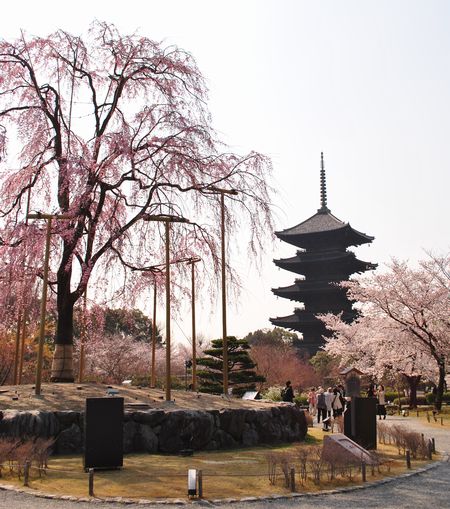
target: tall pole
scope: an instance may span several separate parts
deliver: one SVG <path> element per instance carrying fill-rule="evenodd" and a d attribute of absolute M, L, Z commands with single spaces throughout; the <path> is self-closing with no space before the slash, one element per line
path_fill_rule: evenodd
<path fill-rule="evenodd" d="M 195 263 L 193 260 L 191 263 L 191 284 L 192 314 L 192 390 L 195 391 L 197 390 L 196 364 L 196 328 L 195 305 Z"/>
<path fill-rule="evenodd" d="M 225 211 L 224 192 L 220 192 L 221 204 L 221 263 L 222 291 L 222 326 L 223 348 L 223 393 L 228 396 L 228 367 L 227 322 L 226 295 L 226 275 L 225 244 Z"/>
<path fill-rule="evenodd" d="M 44 219 L 47 221 L 46 246 L 44 260 L 43 287 L 42 294 L 40 320 L 40 326 L 38 352 L 36 372 L 35 395 L 38 396 L 41 394 L 42 366 L 43 362 L 43 351 L 45 336 L 45 329 L 46 307 L 47 295 L 48 277 L 49 263 L 50 245 L 52 220 L 69 220 L 73 218 L 67 215 L 47 214 L 39 213 L 27 214 L 27 218 L 32 219 Z"/>
<path fill-rule="evenodd" d="M 143 214 L 142 219 L 145 221 L 160 221 L 165 223 L 165 266 L 166 276 L 165 280 L 166 286 L 166 401 L 171 401 L 171 349 L 170 326 L 170 259 L 170 223 L 174 222 L 189 223 L 189 220 L 185 218 L 167 214 L 161 214 L 157 215 L 149 214 Z"/>
<path fill-rule="evenodd" d="M 151 361 L 151 376 L 150 387 L 154 388 L 156 385 L 156 362 L 155 358 L 156 354 L 156 322 L 157 300 L 157 296 L 156 277 L 154 277 L 153 302 L 153 307 L 152 330 L 152 338 Z"/>
<path fill-rule="evenodd" d="M 25 271 L 25 251 L 23 254 L 23 279 L 21 291 L 23 300 L 19 305 L 18 317 L 16 335 L 15 355 L 14 362 L 14 385 L 20 384 L 21 380 L 23 364 L 26 318 L 26 307 L 24 303 L 25 297 L 26 278 Z M 30 179 L 30 183 L 28 188 L 26 209 L 25 216 L 25 226 L 28 226 L 28 219 L 31 197 L 31 177 Z"/>
<path fill-rule="evenodd" d="M 170 255 L 170 221 L 165 222 L 166 265 L 166 272 L 165 276 L 166 288 L 166 401 L 171 401 L 171 349 L 170 326 L 170 316 L 171 318 L 170 309 L 170 263 L 169 259 Z"/>
<path fill-rule="evenodd" d="M 226 269 L 225 236 L 225 194 L 232 195 L 236 195 L 239 193 L 234 189 L 222 189 L 212 185 L 207 188 L 206 193 L 211 192 L 214 194 L 220 194 L 221 216 L 221 266 L 222 292 L 222 320 L 223 356 L 223 393 L 228 396 L 228 387 L 229 383 L 228 370 L 228 352 L 227 329 L 226 289 Z"/>
<path fill-rule="evenodd" d="M 44 260 L 44 265 L 43 284 L 40 315 L 40 325 L 39 338 L 37 362 L 35 390 L 35 396 L 40 396 L 41 392 L 42 366 L 43 362 L 43 351 L 45 335 L 45 325 L 46 311 L 47 291 L 48 277 L 49 261 L 50 245 L 51 233 L 52 217 L 48 217 L 47 221 L 46 244 Z"/>
<path fill-rule="evenodd" d="M 19 359 L 18 380 L 18 384 L 19 386 L 22 382 L 23 365 L 25 349 L 26 330 L 27 310 L 25 306 L 24 309 L 22 318 L 21 341 L 20 354 Z"/>
<path fill-rule="evenodd" d="M 15 341 L 14 369 L 14 385 L 18 385 L 19 375 L 20 357 L 21 335 L 21 327 L 23 320 L 22 313 L 24 309 L 22 303 L 20 303 L 19 308 L 17 320 L 16 336 Z"/>
<path fill-rule="evenodd" d="M 79 383 L 82 383 L 84 375 L 85 361 L 85 346 L 87 338 L 87 322 L 86 318 L 87 308 L 87 286 L 86 288 L 83 297 L 82 323 L 82 327 L 80 341 L 80 353 L 79 370 L 79 374 L 78 379 Z"/>
<path fill-rule="evenodd" d="M 193 391 L 197 390 L 197 369 L 196 336 L 196 325 L 195 302 L 195 263 L 201 261 L 201 258 L 195 257 L 190 259 L 188 263 L 192 264 L 191 265 L 191 289 L 192 311 L 192 389 Z"/>

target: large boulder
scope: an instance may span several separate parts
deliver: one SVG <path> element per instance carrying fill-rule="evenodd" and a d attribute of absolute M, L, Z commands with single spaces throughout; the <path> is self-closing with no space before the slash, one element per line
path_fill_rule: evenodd
<path fill-rule="evenodd" d="M 8 410 L 3 413 L 3 418 L 0 422 L 0 434 L 8 436 L 19 437 L 27 437 L 38 436 L 46 438 L 57 435 L 60 429 L 59 423 L 53 412 L 45 412 L 36 410 L 30 411 L 22 411 Z"/>
<path fill-rule="evenodd" d="M 123 449 L 124 453 L 128 453 L 132 452 L 139 451 L 139 436 L 138 431 L 140 426 L 133 421 L 129 421 L 124 423 L 123 428 Z"/>
<path fill-rule="evenodd" d="M 151 409 L 153 410 L 140 411 L 133 413 L 133 420 L 138 423 L 147 425 L 153 428 L 161 424 L 161 423 L 165 418 L 166 413 L 162 410 Z"/>
<path fill-rule="evenodd" d="M 137 438 L 136 443 L 136 450 L 149 453 L 153 453 L 157 452 L 158 448 L 158 438 L 150 426 L 143 424 L 139 425 Z"/>
<path fill-rule="evenodd" d="M 159 450 L 163 452 L 177 452 L 183 449 L 204 449 L 213 436 L 214 428 L 214 418 L 210 413 L 202 411 L 175 411 L 173 412 L 168 412 L 162 425 L 159 434 Z"/>
<path fill-rule="evenodd" d="M 236 441 L 241 442 L 243 433 L 245 428 L 247 409 L 228 409 L 226 410 L 221 410 L 219 414 L 220 426 L 221 429 L 233 437 Z"/>
<path fill-rule="evenodd" d="M 225 431 L 221 429 L 217 429 L 213 436 L 213 440 L 216 445 L 217 443 L 217 449 L 224 449 L 235 448 L 239 446 L 239 443 L 229 434 Z"/>
<path fill-rule="evenodd" d="M 60 454 L 69 454 L 80 453 L 83 448 L 83 437 L 82 432 L 79 426 L 74 423 L 68 428 L 62 431 L 58 436 L 55 445 L 55 453 Z"/>

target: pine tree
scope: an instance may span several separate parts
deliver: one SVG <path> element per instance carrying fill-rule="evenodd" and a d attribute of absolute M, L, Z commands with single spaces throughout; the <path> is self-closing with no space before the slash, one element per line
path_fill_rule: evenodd
<path fill-rule="evenodd" d="M 228 364 L 228 379 L 234 395 L 240 396 L 246 391 L 256 389 L 256 382 L 265 382 L 264 376 L 257 375 L 254 369 L 256 366 L 249 356 L 250 344 L 245 340 L 239 340 L 233 336 L 227 336 Z M 223 339 L 216 339 L 211 341 L 211 347 L 203 352 L 207 356 L 197 359 L 197 364 L 206 368 L 197 371 L 197 375 L 200 383 L 200 391 L 211 393 L 223 393 Z"/>

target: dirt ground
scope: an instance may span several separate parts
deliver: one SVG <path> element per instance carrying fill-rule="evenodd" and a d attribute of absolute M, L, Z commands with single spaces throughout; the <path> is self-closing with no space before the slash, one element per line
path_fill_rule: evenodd
<path fill-rule="evenodd" d="M 234 408 L 265 408 L 269 405 L 277 405 L 277 403 L 254 400 L 246 400 L 179 390 L 172 390 L 172 401 L 165 401 L 165 391 L 160 389 L 140 388 L 127 385 L 112 385 L 89 383 L 77 384 L 63 383 L 48 383 L 42 384 L 40 397 L 34 395 L 34 386 L 30 385 L 10 386 L 1 386 L 0 391 L 0 410 L 10 409 L 21 410 L 46 410 L 50 411 L 63 410 L 73 410 L 80 411 L 84 409 L 86 398 L 99 397 L 108 397 L 108 389 L 115 389 L 119 393 L 114 397 L 124 397 L 125 410 L 156 409 L 163 409 L 167 411 L 181 409 L 204 410 Z"/>

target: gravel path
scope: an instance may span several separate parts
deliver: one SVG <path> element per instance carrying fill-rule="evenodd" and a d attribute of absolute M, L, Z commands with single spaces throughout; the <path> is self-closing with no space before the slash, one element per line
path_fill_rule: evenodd
<path fill-rule="evenodd" d="M 386 509 L 410 508 L 417 509 L 427 508 L 440 509 L 450 508 L 450 461 L 441 463 L 427 471 L 381 484 L 366 487 L 359 489 L 311 496 L 305 495 L 295 498 L 232 502 L 217 504 L 218 508 L 225 505 L 233 509 L 272 508 L 303 508 L 308 509 L 371 508 L 376 507 Z M 61 500 L 48 499 L 36 497 L 22 493 L 0 490 L 0 509 L 112 509 L 165 508 L 169 509 L 182 507 L 183 501 L 178 504 L 152 504 L 134 503 L 125 505 L 116 503 Z M 425 425 L 413 418 L 390 417 L 386 423 L 400 423 L 424 434 L 428 437 L 434 437 L 436 441 L 436 449 L 450 453 L 450 432 L 445 428 L 432 428 Z M 216 506 L 208 502 L 197 502 L 193 506 Z"/>

